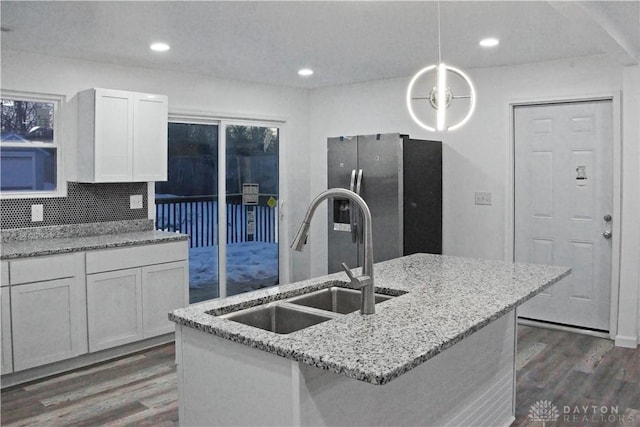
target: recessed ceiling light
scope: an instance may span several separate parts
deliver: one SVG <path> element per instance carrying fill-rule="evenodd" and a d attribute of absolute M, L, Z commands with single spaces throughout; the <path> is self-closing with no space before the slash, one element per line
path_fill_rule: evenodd
<path fill-rule="evenodd" d="M 485 47 L 494 47 L 498 45 L 499 44 L 499 40 L 496 38 L 487 38 L 483 39 L 479 42 L 480 46 Z"/>
<path fill-rule="evenodd" d="M 164 52 L 169 50 L 170 48 L 171 47 L 167 44 L 162 42 L 157 42 L 150 45 L 150 49 L 157 52 Z"/>
<path fill-rule="evenodd" d="M 298 71 L 298 73 L 300 76 L 307 77 L 313 75 L 313 70 L 308 68 L 303 68 Z"/>

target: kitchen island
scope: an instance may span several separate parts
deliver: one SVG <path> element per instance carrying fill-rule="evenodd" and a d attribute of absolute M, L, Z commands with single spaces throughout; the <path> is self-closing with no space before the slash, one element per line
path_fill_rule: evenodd
<path fill-rule="evenodd" d="M 181 425 L 509 425 L 513 419 L 515 388 L 516 307 L 570 273 L 570 268 L 533 265 L 423 254 L 417 254 L 375 264 L 376 292 L 396 296 L 376 305 L 376 314 L 363 316 L 357 311 L 287 334 L 279 334 L 226 319 L 225 314 L 337 285 L 345 285 L 343 272 L 206 303 L 175 311 L 168 316 L 176 323 L 176 355 Z"/>

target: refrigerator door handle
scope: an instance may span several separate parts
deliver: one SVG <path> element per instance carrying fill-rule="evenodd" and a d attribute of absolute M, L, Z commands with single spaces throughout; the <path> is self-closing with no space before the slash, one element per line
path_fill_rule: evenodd
<path fill-rule="evenodd" d="M 350 186 L 349 190 L 351 191 L 355 191 L 356 172 L 356 171 L 354 168 L 351 172 Z"/>
<path fill-rule="evenodd" d="M 351 202 L 346 202 L 349 203 L 350 213 L 351 235 L 352 239 L 352 243 L 356 243 L 358 239 L 358 234 L 356 218 L 354 211 L 351 206 Z M 356 190 L 356 183 L 357 179 L 356 170 L 352 169 L 351 175 L 350 186 L 350 191 L 355 192 Z"/>
<path fill-rule="evenodd" d="M 356 183 L 356 194 L 357 194 L 362 197 L 363 174 L 363 169 L 359 169 L 357 178 Z M 357 234 L 359 243 L 363 243 L 364 239 L 363 228 L 361 228 L 357 230 Z M 362 223 L 363 219 L 362 214 L 359 210 L 358 213 L 358 217 L 359 223 Z"/>

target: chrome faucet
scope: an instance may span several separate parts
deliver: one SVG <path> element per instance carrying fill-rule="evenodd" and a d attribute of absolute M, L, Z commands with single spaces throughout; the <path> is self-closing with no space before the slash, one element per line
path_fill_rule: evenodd
<path fill-rule="evenodd" d="M 360 289 L 362 294 L 361 305 L 360 310 L 361 314 L 374 314 L 375 310 L 374 289 L 373 258 L 372 225 L 371 214 L 369 208 L 364 199 L 354 192 L 343 188 L 332 188 L 321 193 L 312 200 L 309 206 L 303 221 L 290 246 L 294 250 L 301 251 L 306 243 L 309 231 L 311 220 L 319 204 L 326 199 L 332 197 L 339 197 L 346 198 L 358 205 L 363 215 L 363 221 L 364 237 L 363 241 L 364 249 L 364 264 L 361 276 L 355 276 L 346 264 L 342 263 L 343 268 L 350 280 L 351 287 L 355 289 Z"/>

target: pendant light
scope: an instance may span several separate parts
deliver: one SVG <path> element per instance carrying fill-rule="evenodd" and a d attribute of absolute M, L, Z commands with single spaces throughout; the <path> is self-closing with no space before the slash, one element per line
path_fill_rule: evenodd
<path fill-rule="evenodd" d="M 452 131 L 464 125 L 472 115 L 475 107 L 476 97 L 474 86 L 468 76 L 460 70 L 442 62 L 441 51 L 441 31 L 440 0 L 437 4 L 438 26 L 438 64 L 427 66 L 414 75 L 408 86 L 406 96 L 407 107 L 412 118 L 419 126 L 430 131 Z M 460 121 L 451 124 L 448 120 L 447 110 L 456 99 L 468 99 L 469 104 L 467 113 Z M 414 109 L 414 102 L 421 103 L 426 100 L 436 111 L 435 127 L 426 124 L 424 120 L 419 118 Z M 448 75 L 456 76 L 468 86 L 469 93 L 465 95 L 454 95 L 448 84 Z M 418 83 L 424 84 L 423 80 L 433 79 L 435 73 L 436 86 L 428 85 L 431 89 L 429 93 L 415 93 Z"/>

